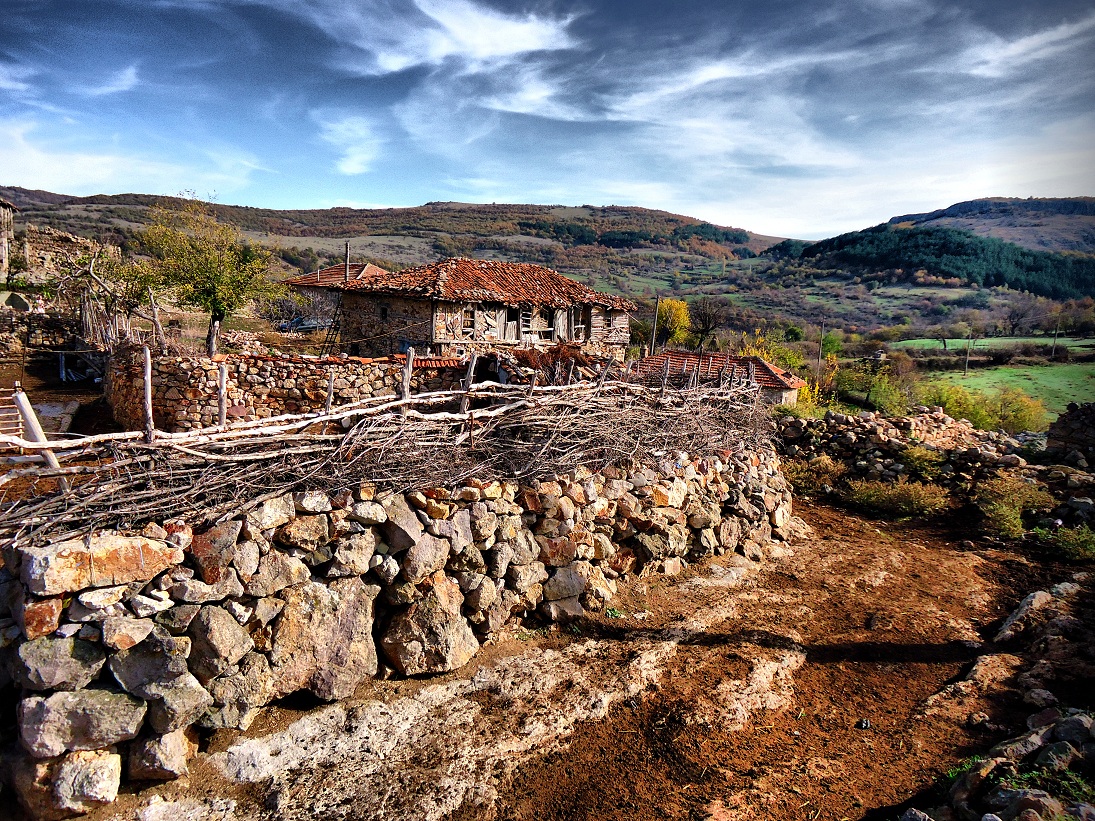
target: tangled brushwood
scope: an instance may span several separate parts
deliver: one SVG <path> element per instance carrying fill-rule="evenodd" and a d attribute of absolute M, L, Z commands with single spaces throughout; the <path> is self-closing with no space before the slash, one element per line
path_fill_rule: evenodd
<path fill-rule="evenodd" d="M 418 394 L 407 399 L 375 398 L 340 407 L 330 413 L 286 416 L 217 429 L 160 435 L 150 444 L 141 433 L 107 434 L 51 447 L 60 452 L 67 467 L 13 471 L 0 481 L 10 484 L 0 517 L 0 537 L 7 543 L 15 539 L 54 540 L 101 528 L 133 529 L 154 518 L 183 517 L 197 525 L 236 515 L 286 491 L 319 488 L 334 491 L 367 483 L 398 490 L 425 485 L 450 488 L 470 478 L 509 478 L 525 482 L 585 466 L 594 471 L 610 463 L 656 459 L 679 450 L 700 455 L 752 447 L 766 435 L 756 385 L 706 386 L 688 390 L 656 390 L 638 384 L 612 381 L 602 384 L 532 387 L 483 383 L 472 390 Z M 62 477 L 73 486 L 67 493 L 57 485 Z M 24 483 L 18 493 L 11 492 L 12 480 Z M 459 411 L 461 401 L 471 410 Z"/>

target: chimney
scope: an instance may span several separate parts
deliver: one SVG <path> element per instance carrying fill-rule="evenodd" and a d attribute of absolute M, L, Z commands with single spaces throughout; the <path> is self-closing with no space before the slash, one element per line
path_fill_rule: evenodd
<path fill-rule="evenodd" d="M 343 282 L 348 282 L 350 278 L 350 268 L 349 245 L 348 240 L 345 244 L 345 257 L 344 278 Z"/>

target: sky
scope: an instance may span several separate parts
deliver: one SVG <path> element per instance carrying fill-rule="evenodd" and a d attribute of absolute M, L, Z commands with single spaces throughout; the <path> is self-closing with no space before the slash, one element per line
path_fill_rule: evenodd
<path fill-rule="evenodd" d="M 438 201 L 635 205 L 672 211 L 768 235 L 819 238 L 981 196 L 1095 196 L 1095 4 L 1090 0 L 935 2 L 931 0 L 768 0 L 764 3 L 645 0 L 544 0 L 535 3 L 443 0 L 4 0 L 0 17 L 0 183 L 69 194 L 193 192 L 218 202 L 276 208 L 391 207 Z"/>

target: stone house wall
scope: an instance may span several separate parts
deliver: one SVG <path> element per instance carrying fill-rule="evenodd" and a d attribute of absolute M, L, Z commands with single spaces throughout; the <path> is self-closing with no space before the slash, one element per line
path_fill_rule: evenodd
<path fill-rule="evenodd" d="M 28 223 L 21 232 L 15 236 L 11 246 L 11 255 L 21 257 L 26 263 L 32 281 L 46 274 L 55 274 L 68 269 L 79 257 L 100 251 L 116 257 L 120 255 L 120 249 L 115 246 L 104 246 L 90 239 L 46 226 L 37 226 Z"/>
<path fill-rule="evenodd" d="M 333 358 L 273 357 L 259 354 L 219 355 L 214 358 L 152 355 L 153 419 L 158 429 L 171 432 L 217 425 L 219 415 L 218 394 L 219 366 L 227 366 L 227 414 L 229 422 L 254 420 L 287 414 L 321 411 L 325 406 L 330 375 L 334 373 L 334 407 L 371 397 L 397 395 L 402 385 L 402 365 L 396 362 L 354 358 Z M 130 348 L 115 354 L 111 359 L 104 388 L 116 421 L 128 429 L 140 429 L 144 426 L 143 359 L 140 348 Z M 462 367 L 416 367 L 411 383 L 412 393 L 456 388 L 464 375 Z"/>
<path fill-rule="evenodd" d="M 358 294 L 346 291 L 343 295 L 343 306 L 340 333 L 341 349 L 353 356 L 380 357 L 405 352 L 408 347 L 415 347 L 419 353 L 429 351 L 432 340 L 431 325 L 435 319 L 431 301 L 389 296 Z"/>
<path fill-rule="evenodd" d="M 343 294 L 342 349 L 354 355 L 382 356 L 405 351 L 408 345 L 442 356 L 459 355 L 512 345 L 550 345 L 566 340 L 580 341 L 585 353 L 616 356 L 620 360 L 631 337 L 627 312 L 605 309 L 597 306 L 576 306 L 570 309 L 548 309 L 510 308 L 500 303 L 459 303 L 411 299 L 348 291 Z"/>
<path fill-rule="evenodd" d="M 369 486 L 317 489 L 271 498 L 200 534 L 180 520 L 158 519 L 139 534 L 106 534 L 42 545 L 17 544 L 4 552 L 0 576 L 0 687 L 7 726 L 17 727 L 20 744 L 6 755 L 12 789 L 33 819 L 91 811 L 116 799 L 125 755 L 128 781 L 164 781 L 188 774 L 194 727 L 248 729 L 265 703 L 305 689 L 325 701 L 345 699 L 372 676 L 437 674 L 460 668 L 475 656 L 482 642 L 530 617 L 563 622 L 606 607 L 617 594 L 620 582 L 643 572 L 679 573 L 683 566 L 713 555 L 738 552 L 744 564 L 778 554 L 803 525 L 791 516 L 791 498 L 770 445 L 699 459 L 681 453 L 659 464 L 576 471 L 525 486 L 505 481 L 478 481 L 453 489 L 432 487 L 386 495 Z"/>

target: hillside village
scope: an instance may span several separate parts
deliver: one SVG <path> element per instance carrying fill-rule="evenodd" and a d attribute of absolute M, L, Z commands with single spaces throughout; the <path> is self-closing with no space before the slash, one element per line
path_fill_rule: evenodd
<path fill-rule="evenodd" d="M 1009 336 L 964 321 L 953 350 L 917 351 L 925 327 L 857 333 L 784 315 L 762 327 L 701 291 L 600 289 L 538 262 L 500 258 L 485 248 L 411 265 L 350 257 L 291 272 L 213 209 L 175 210 L 122 246 L 23 221 L 19 205 L 0 201 L 4 365 L 0 534 L 1 807 L 30 819 L 185 818 L 573 818 L 576 803 L 609 817 L 802 817 L 935 819 L 1093 817 L 1095 611 L 1090 572 L 1095 556 L 1095 395 L 1074 390 L 1054 413 L 1038 395 L 920 382 L 918 367 L 938 358 L 945 373 L 1094 366 L 1088 296 L 1053 299 L 1002 287 L 991 297 L 1024 309 Z M 233 236 L 214 287 L 196 280 L 172 254 L 210 254 L 204 236 Z M 684 236 L 694 252 L 756 238 L 727 234 Z M 995 347 L 974 351 L 977 334 Z"/>

